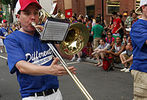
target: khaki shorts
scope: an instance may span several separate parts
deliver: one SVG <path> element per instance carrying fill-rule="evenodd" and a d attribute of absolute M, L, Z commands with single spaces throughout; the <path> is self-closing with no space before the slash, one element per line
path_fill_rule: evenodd
<path fill-rule="evenodd" d="M 101 38 L 95 38 L 93 42 L 94 47 L 92 48 L 94 49 L 98 47 L 99 46 L 99 42 Z"/>
<path fill-rule="evenodd" d="M 147 100 L 147 73 L 138 71 L 136 70 L 131 70 L 131 73 L 134 79 L 134 99 L 132 100 Z"/>

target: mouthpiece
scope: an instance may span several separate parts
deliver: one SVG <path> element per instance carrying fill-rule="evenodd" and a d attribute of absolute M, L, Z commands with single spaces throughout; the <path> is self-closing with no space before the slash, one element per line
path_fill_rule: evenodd
<path fill-rule="evenodd" d="M 35 28 L 36 24 L 35 22 L 31 22 L 32 26 L 34 26 Z"/>
<path fill-rule="evenodd" d="M 40 25 L 36 25 L 36 23 L 35 22 L 31 22 L 32 26 L 37 30 L 37 32 L 41 33 L 43 31 L 43 27 Z"/>

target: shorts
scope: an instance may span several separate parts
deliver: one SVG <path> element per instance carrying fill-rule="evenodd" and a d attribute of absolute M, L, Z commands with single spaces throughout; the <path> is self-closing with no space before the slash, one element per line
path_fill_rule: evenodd
<path fill-rule="evenodd" d="M 134 79 L 134 100 L 147 100 L 147 73 L 138 71 L 136 70 L 131 70 L 131 73 Z"/>

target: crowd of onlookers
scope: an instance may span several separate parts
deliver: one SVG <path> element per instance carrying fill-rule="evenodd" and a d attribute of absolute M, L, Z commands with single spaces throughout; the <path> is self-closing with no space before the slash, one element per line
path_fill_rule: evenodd
<path fill-rule="evenodd" d="M 132 26 L 134 22 L 136 22 L 139 17 L 135 12 L 135 11 L 132 10 L 125 20 L 122 15 L 116 12 L 113 12 L 111 17 L 110 15 L 110 17 L 109 22 L 106 22 L 106 20 L 102 18 L 102 16 L 100 14 L 95 18 L 90 17 L 81 15 L 77 16 L 74 12 L 73 17 L 69 18 L 70 23 L 84 23 L 87 28 L 89 32 L 89 40 L 86 46 L 81 51 L 74 55 L 71 61 L 78 60 L 76 61 L 80 62 L 82 57 L 90 57 L 88 58 L 97 60 L 97 64 L 94 65 L 99 66 L 103 66 L 104 62 L 103 61 L 104 59 L 109 58 L 112 60 L 111 65 L 115 65 L 112 63 L 121 63 L 124 65 L 124 69 L 121 69 L 121 71 L 129 72 L 129 67 L 131 66 L 133 58 L 132 51 L 132 45 L 130 36 L 131 26 Z M 4 45 L 3 44 L 3 39 L 8 35 L 14 31 L 20 29 L 20 25 L 18 22 L 16 23 L 11 24 L 9 28 L 7 25 L 8 25 L 7 20 L 3 20 L 1 25 L 0 32 L 0 52 L 3 52 Z"/>
<path fill-rule="evenodd" d="M 125 16 L 126 17 L 125 19 L 123 18 L 124 16 L 118 13 L 113 11 L 112 16 L 110 16 L 109 24 L 105 19 L 103 19 L 101 15 L 99 15 L 95 18 L 87 17 L 89 16 L 83 17 L 85 16 L 79 15 L 77 18 L 76 14 L 71 17 L 70 20 L 71 23 L 77 23 L 79 22 L 85 24 L 89 31 L 89 41 L 86 46 L 85 46 L 81 52 L 77 53 L 77 57 L 75 54 L 71 60 L 72 61 L 76 60 L 79 62 L 83 56 L 90 57 L 90 59 L 94 59 L 97 60 L 97 64 L 94 65 L 101 67 L 105 63 L 104 61 L 105 59 L 110 60 L 111 60 L 111 66 L 114 66 L 114 63 L 122 63 L 124 66 L 124 68 L 119 71 L 122 71 L 129 72 L 129 69 L 132 63 L 133 59 L 132 50 L 133 50 L 130 36 L 131 26 L 141 17 L 137 15 L 133 9 L 128 16 Z"/>
<path fill-rule="evenodd" d="M 5 52 L 5 50 L 4 46 L 3 41 L 6 37 L 8 35 L 12 33 L 12 32 L 20 29 L 20 24 L 17 22 L 13 23 L 10 25 L 9 26 L 7 20 L 3 19 L 1 24 L 0 25 L 0 53 L 1 53 Z"/>

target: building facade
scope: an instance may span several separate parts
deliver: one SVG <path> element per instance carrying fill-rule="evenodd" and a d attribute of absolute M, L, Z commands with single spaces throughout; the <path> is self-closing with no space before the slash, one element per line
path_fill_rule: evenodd
<path fill-rule="evenodd" d="M 76 13 L 77 15 L 81 14 L 85 16 L 86 15 L 95 17 L 99 14 L 102 14 L 103 11 L 104 18 L 108 19 L 107 18 L 112 14 L 112 12 L 116 11 L 114 12 L 119 12 L 121 14 L 125 13 L 123 12 L 128 12 L 128 15 L 131 10 L 135 10 L 139 5 L 140 0 L 102 0 L 104 1 L 100 0 L 57 0 L 57 5 L 58 5 L 57 9 L 63 10 L 61 11 L 65 13 L 65 15 L 71 15 L 69 16 L 73 15 L 70 13 Z"/>

